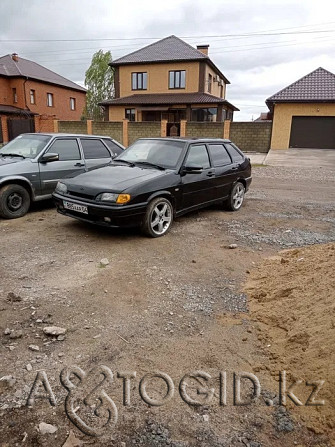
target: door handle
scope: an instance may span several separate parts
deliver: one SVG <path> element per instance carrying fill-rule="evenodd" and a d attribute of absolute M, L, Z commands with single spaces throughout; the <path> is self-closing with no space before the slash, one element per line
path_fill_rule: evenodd
<path fill-rule="evenodd" d="M 211 171 L 210 171 L 207 173 L 207 177 L 208 175 L 210 177 L 215 175 L 215 172 Z"/>
<path fill-rule="evenodd" d="M 239 166 L 234 166 L 230 169 L 234 170 L 238 170 L 239 168 Z"/>
<path fill-rule="evenodd" d="M 73 166 L 79 167 L 83 167 L 86 165 L 83 163 L 77 162 L 79 163 L 77 163 Z"/>

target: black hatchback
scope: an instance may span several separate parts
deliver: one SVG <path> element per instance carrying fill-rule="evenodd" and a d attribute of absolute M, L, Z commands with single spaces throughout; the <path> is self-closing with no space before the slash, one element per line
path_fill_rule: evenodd
<path fill-rule="evenodd" d="M 53 195 L 58 211 L 62 214 L 87 222 L 112 227 L 121 227 L 140 226 L 145 233 L 153 238 L 165 235 L 170 228 L 174 218 L 191 211 L 217 203 L 223 203 L 226 209 L 236 211 L 241 208 L 245 194 L 251 184 L 251 169 L 250 160 L 228 139 L 195 139 L 151 138 L 138 140 L 108 165 L 59 182 Z"/>

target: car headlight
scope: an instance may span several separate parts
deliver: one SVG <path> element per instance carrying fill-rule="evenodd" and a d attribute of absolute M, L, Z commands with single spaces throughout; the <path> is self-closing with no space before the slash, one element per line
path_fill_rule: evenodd
<path fill-rule="evenodd" d="M 98 200 L 103 201 L 114 202 L 112 203 L 123 204 L 127 203 L 130 201 L 131 197 L 129 194 L 125 194 L 107 193 L 101 193 L 97 198 Z"/>
<path fill-rule="evenodd" d="M 64 183 L 60 182 L 58 182 L 56 188 L 56 192 L 60 193 L 61 194 L 66 194 L 68 190 L 66 185 Z"/>

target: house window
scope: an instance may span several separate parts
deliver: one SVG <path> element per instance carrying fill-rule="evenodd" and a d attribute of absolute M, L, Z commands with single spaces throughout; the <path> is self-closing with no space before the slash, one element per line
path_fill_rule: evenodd
<path fill-rule="evenodd" d="M 54 103 L 53 98 L 53 94 L 51 93 L 47 93 L 47 106 L 49 107 L 53 107 Z"/>
<path fill-rule="evenodd" d="M 207 121 L 216 122 L 217 120 L 217 108 L 200 108 L 198 109 L 192 109 L 192 121 Z"/>
<path fill-rule="evenodd" d="M 209 74 L 208 79 L 208 92 L 211 93 L 212 91 L 212 84 L 213 78 L 211 74 Z"/>
<path fill-rule="evenodd" d="M 70 110 L 74 111 L 75 109 L 76 111 L 76 99 L 71 97 L 70 100 Z"/>
<path fill-rule="evenodd" d="M 31 104 L 35 104 L 36 102 L 35 94 L 35 90 L 31 89 L 30 92 L 30 102 Z"/>
<path fill-rule="evenodd" d="M 132 109 L 129 108 L 125 109 L 125 118 L 129 120 L 130 121 L 135 121 L 135 109 Z"/>
<path fill-rule="evenodd" d="M 14 103 L 17 103 L 18 102 L 17 95 L 17 90 L 16 88 L 12 88 L 13 100 Z"/>
<path fill-rule="evenodd" d="M 169 89 L 180 89 L 185 88 L 186 82 L 186 72 L 187 71 L 184 70 L 180 71 L 169 71 Z"/>
<path fill-rule="evenodd" d="M 139 72 L 137 73 L 132 73 L 132 90 L 146 90 L 147 88 L 147 73 L 145 72 Z"/>

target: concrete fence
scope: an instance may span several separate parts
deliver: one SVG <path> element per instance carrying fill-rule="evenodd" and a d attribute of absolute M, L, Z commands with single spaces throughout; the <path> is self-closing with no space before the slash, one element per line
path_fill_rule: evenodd
<path fill-rule="evenodd" d="M 223 122 L 188 122 L 184 119 L 180 123 L 180 137 L 209 138 L 229 138 L 239 147 L 244 151 L 249 152 L 268 152 L 270 145 L 272 122 L 230 122 L 228 119 Z M 126 147 L 131 144 L 139 138 L 160 137 L 166 137 L 168 130 L 168 122 L 164 120 L 160 122 L 130 122 L 126 119 L 121 122 L 97 121 L 62 121 L 54 120 L 54 132 L 90 134 L 109 136 L 120 142 Z"/>

